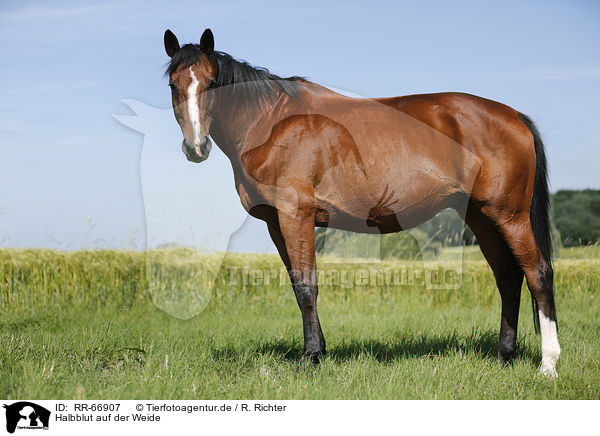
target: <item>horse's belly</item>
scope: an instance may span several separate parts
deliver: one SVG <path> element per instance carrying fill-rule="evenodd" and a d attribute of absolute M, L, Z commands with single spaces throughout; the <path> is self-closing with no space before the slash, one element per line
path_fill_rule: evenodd
<path fill-rule="evenodd" d="M 316 191 L 317 207 L 317 214 L 316 225 L 321 226 L 327 226 L 352 231 L 366 233 L 390 233 L 412 228 L 421 224 L 430 219 L 443 209 L 454 206 L 457 198 L 457 192 L 453 187 L 444 185 L 430 186 L 426 189 L 421 188 L 418 183 L 413 186 L 397 186 L 385 184 L 374 187 L 367 192 L 355 185 L 345 190 L 344 195 L 339 192 L 320 193 Z"/>

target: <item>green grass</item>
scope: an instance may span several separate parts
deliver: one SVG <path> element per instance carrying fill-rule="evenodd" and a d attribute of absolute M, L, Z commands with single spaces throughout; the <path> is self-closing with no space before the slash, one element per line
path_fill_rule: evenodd
<path fill-rule="evenodd" d="M 36 250 L 0 250 L 0 396 L 9 399 L 125 399 L 148 398 L 179 399 L 552 399 L 600 399 L 600 259 L 585 256 L 556 262 L 556 289 L 562 353 L 557 381 L 535 376 L 541 359 L 540 338 L 533 333 L 529 292 L 523 288 L 518 356 L 511 365 L 502 365 L 495 359 L 501 302 L 488 266 L 478 259 L 465 262 L 460 289 L 435 290 L 413 285 L 387 286 L 380 283 L 342 286 L 325 280 L 320 289 L 319 310 L 329 352 L 317 368 L 298 369 L 303 347 L 300 314 L 288 285 L 273 279 L 266 285 L 264 278 L 249 284 L 231 283 L 228 267 L 278 271 L 282 267 L 276 256 L 230 254 L 225 260 L 210 299 L 190 309 L 190 295 L 208 296 L 197 288 L 198 270 L 214 272 L 219 265 L 215 256 L 201 256 L 185 250 L 165 250 L 146 257 L 143 253 L 106 251 L 64 253 Z M 347 265 L 322 261 L 322 271 L 382 268 L 419 268 L 423 266 L 399 261 L 382 264 Z M 177 319 L 158 309 L 156 304 L 185 318 L 200 310 L 200 314 L 187 320 Z M 175 298 L 168 302 L 169 277 L 175 286 Z M 474 252 L 464 257 L 476 259 Z"/>
<path fill-rule="evenodd" d="M 600 244 L 597 243 L 592 245 L 575 247 L 562 247 L 558 250 L 558 254 L 559 258 L 564 259 L 600 259 Z"/>

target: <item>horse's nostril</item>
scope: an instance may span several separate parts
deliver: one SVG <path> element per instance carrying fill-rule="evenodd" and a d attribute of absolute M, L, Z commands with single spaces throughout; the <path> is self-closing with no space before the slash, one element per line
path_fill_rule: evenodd
<path fill-rule="evenodd" d="M 192 162 L 198 163 L 204 161 L 207 157 L 210 150 L 210 141 L 206 141 L 203 145 L 199 146 L 194 145 L 185 138 L 182 142 L 182 150 L 188 160 Z M 207 142 L 209 146 L 207 151 L 206 147 Z"/>
<path fill-rule="evenodd" d="M 201 151 L 205 147 L 208 141 L 208 137 L 204 136 L 201 136 L 200 139 L 200 144 L 199 142 L 198 147 Z"/>
<path fill-rule="evenodd" d="M 209 138 L 208 137 L 204 137 L 204 140 L 201 146 L 200 145 L 200 149 L 203 155 L 207 157 L 211 150 L 212 146 L 212 144 Z"/>

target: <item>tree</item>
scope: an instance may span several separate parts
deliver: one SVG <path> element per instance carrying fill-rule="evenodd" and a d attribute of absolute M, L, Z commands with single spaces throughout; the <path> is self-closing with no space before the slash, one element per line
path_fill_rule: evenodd
<path fill-rule="evenodd" d="M 561 190 L 555 193 L 552 198 L 553 202 L 553 213 L 554 223 L 560 234 L 563 245 L 568 246 L 586 245 L 597 243 L 600 239 L 600 190 L 594 190 L 589 189 L 580 191 L 572 190 Z"/>

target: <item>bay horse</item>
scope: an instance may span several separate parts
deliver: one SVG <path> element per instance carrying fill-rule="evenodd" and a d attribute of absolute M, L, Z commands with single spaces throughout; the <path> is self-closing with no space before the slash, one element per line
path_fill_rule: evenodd
<path fill-rule="evenodd" d="M 300 77 L 282 78 L 214 49 L 214 37 L 209 28 L 205 30 L 198 44 L 181 45 L 169 29 L 164 34 L 164 47 L 170 59 L 165 75 L 169 78 L 175 117 L 183 133 L 182 151 L 191 163 L 207 159 L 212 145 L 209 135 L 231 161 L 240 201 L 249 214 L 266 222 L 271 239 L 287 269 L 302 316 L 304 339 L 304 358 L 310 363 L 318 363 L 326 348 L 317 312 L 317 282 L 314 226 L 327 226 L 364 233 L 391 233 L 419 225 L 447 207 L 456 209 L 472 230 L 495 278 L 502 302 L 498 357 L 506 362 L 515 355 L 521 287 L 525 276 L 532 298 L 536 330 L 541 332 L 541 374 L 556 378 L 556 366 L 560 355 L 553 290 L 553 277 L 546 156 L 540 135 L 533 122 L 525 115 L 501 103 L 462 93 L 444 93 L 373 99 L 349 98 Z"/>

